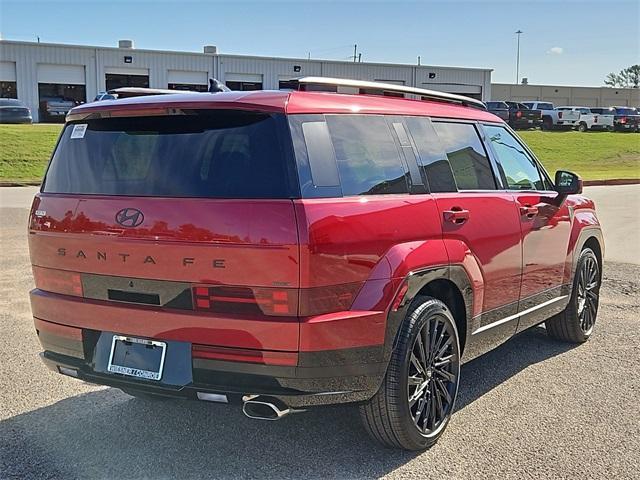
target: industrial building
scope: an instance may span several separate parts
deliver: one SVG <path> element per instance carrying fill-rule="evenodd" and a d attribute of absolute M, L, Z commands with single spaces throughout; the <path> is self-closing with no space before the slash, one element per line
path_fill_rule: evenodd
<path fill-rule="evenodd" d="M 493 83 L 491 89 L 491 101 L 543 101 L 550 102 L 557 106 L 575 106 L 596 107 L 623 106 L 636 107 L 640 106 L 640 89 L 630 88 L 591 87 L 512 84 Z"/>
<path fill-rule="evenodd" d="M 484 100 L 491 100 L 491 69 L 394 64 L 248 56 L 219 54 L 215 46 L 205 46 L 202 53 L 164 51 L 135 49 L 131 40 L 121 40 L 116 48 L 24 42 L 0 40 L 0 96 L 20 99 L 31 109 L 35 121 L 46 108 L 46 102 L 57 99 L 71 100 L 76 103 L 92 101 L 99 92 L 123 86 L 132 86 L 206 91 L 209 78 L 216 78 L 234 90 L 277 89 L 291 88 L 293 79 L 303 76 L 322 76 L 386 82 L 461 94 Z"/>

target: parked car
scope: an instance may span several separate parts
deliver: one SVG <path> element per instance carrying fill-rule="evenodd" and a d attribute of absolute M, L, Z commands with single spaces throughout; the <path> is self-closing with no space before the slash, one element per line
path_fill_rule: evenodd
<path fill-rule="evenodd" d="M 99 92 L 96 96 L 93 101 L 110 100 L 114 100 L 118 97 L 110 93 L 106 92 Z"/>
<path fill-rule="evenodd" d="M 560 111 L 556 109 L 552 103 L 548 102 L 528 101 L 529 102 L 521 102 L 531 109 L 540 110 L 542 115 L 542 128 L 546 130 L 551 130 L 555 128 L 571 129 L 578 126 L 580 116 L 579 112 L 571 111 Z"/>
<path fill-rule="evenodd" d="M 306 91 L 208 93 L 120 99 L 78 106 L 71 111 L 30 213 L 28 242 L 36 287 L 29 294 L 44 363 L 57 373 L 118 388 L 135 397 L 163 399 L 175 397 L 242 405 L 247 417 L 273 420 L 318 405 L 355 402 L 368 432 L 384 445 L 412 450 L 428 448 L 442 435 L 454 410 L 461 365 L 543 321 L 551 338 L 584 343 L 592 334 L 596 320 L 604 244 L 592 201 L 581 195 L 581 179 L 568 171 L 557 171 L 553 181 L 531 151 L 502 120 L 487 111 L 479 100 L 427 90 L 407 89 L 429 100 Z M 401 93 L 407 87 L 342 79 L 302 78 L 299 85 L 356 86 L 362 90 Z"/>
<path fill-rule="evenodd" d="M 541 122 L 541 112 L 538 110 L 532 110 L 523 104 L 516 102 L 508 102 L 487 102 L 487 109 L 492 113 L 504 120 L 513 128 L 530 128 L 540 126 Z"/>
<path fill-rule="evenodd" d="M 59 122 L 63 121 L 68 112 L 79 103 L 72 100 L 61 97 L 41 97 L 39 105 L 40 109 L 40 120 L 47 122 Z"/>
<path fill-rule="evenodd" d="M 562 106 L 557 108 L 558 111 L 569 111 L 578 112 L 580 116 L 577 130 L 581 132 L 585 132 L 589 130 L 613 130 L 613 115 L 604 115 L 593 113 L 588 107 L 570 106 Z"/>
<path fill-rule="evenodd" d="M 591 111 L 603 115 L 613 115 L 613 127 L 615 131 L 640 131 L 640 115 L 636 109 L 629 107 L 604 107 L 599 108 L 592 108 Z"/>
<path fill-rule="evenodd" d="M 20 101 L 16 99 L 0 98 L 0 123 L 32 123 L 32 117 L 30 109 Z"/>

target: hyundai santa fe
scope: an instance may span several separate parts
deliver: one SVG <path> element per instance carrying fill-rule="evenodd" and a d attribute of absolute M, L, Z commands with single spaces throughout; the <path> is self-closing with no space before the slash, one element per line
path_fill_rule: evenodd
<path fill-rule="evenodd" d="M 354 403 L 369 434 L 386 446 L 414 450 L 428 448 L 441 436 L 454 410 L 462 364 L 498 346 L 520 332 L 543 322 L 551 338 L 583 343 L 592 335 L 597 315 L 604 245 L 593 202 L 581 195 L 582 181 L 569 171 L 558 171 L 552 180 L 531 151 L 502 120 L 486 111 L 482 102 L 469 98 L 394 85 L 307 77 L 299 81 L 299 90 L 157 95 L 104 101 L 79 106 L 71 110 L 30 213 L 29 242 L 35 285 L 29 296 L 44 363 L 56 372 L 93 383 L 116 387 L 133 396 L 167 401 L 156 406 L 171 408 L 170 399 L 183 398 L 240 405 L 248 417 L 272 420 L 322 404 Z"/>

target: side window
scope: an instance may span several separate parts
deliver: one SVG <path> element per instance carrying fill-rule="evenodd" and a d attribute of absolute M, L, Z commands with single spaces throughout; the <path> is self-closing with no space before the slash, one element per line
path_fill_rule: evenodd
<path fill-rule="evenodd" d="M 545 186 L 534 159 L 530 157 L 521 144 L 503 127 L 485 125 L 484 129 L 486 133 L 488 140 L 491 144 L 497 156 L 505 175 L 507 183 L 507 188 L 513 190 L 544 190 Z"/>
<path fill-rule="evenodd" d="M 408 193 L 407 173 L 402 163 L 398 149 L 386 121 L 383 116 L 366 115 L 327 115 L 326 119 L 335 153 L 343 195 L 387 194 Z"/>
<path fill-rule="evenodd" d="M 457 188 L 451 166 L 438 137 L 431 122 L 428 118 L 420 117 L 405 117 L 405 121 L 413 139 L 419 154 L 418 163 L 429 184 L 430 191 L 434 193 L 443 192 L 456 192 Z"/>
<path fill-rule="evenodd" d="M 457 185 L 460 190 L 496 190 L 495 179 L 486 153 L 474 125 L 470 124 L 441 122 L 434 122 L 433 126 L 444 148 L 452 170 Z"/>

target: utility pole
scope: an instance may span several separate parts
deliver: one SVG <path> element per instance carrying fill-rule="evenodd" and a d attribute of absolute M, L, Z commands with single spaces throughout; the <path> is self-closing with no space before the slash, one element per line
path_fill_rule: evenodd
<path fill-rule="evenodd" d="M 358 62 L 361 63 L 362 53 L 359 53 L 358 56 Z"/>
<path fill-rule="evenodd" d="M 419 54 L 417 57 L 417 65 L 420 66 L 421 64 L 421 58 Z"/>
<path fill-rule="evenodd" d="M 519 82 L 519 74 L 520 54 L 520 37 L 523 32 L 520 29 L 514 33 L 517 35 L 517 49 L 516 70 L 516 86 Z"/>
<path fill-rule="evenodd" d="M 357 59 L 357 44 L 354 44 L 354 49 L 353 62 L 355 63 Z"/>

